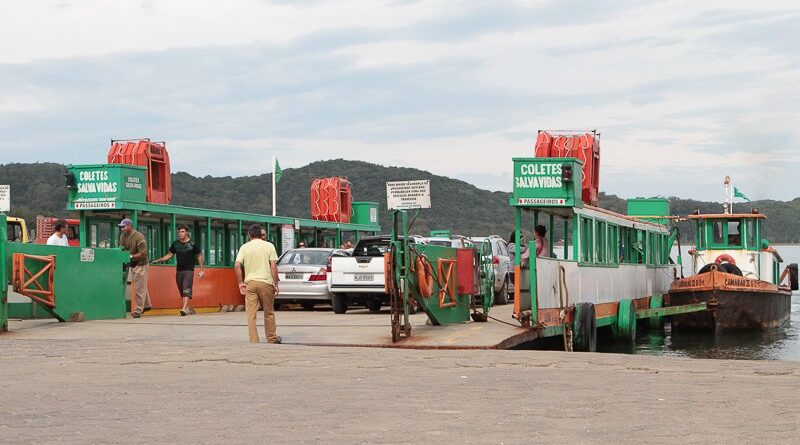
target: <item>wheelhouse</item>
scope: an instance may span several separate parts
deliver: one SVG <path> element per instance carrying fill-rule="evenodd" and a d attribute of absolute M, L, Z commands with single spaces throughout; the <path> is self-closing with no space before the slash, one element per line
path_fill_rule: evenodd
<path fill-rule="evenodd" d="M 694 275 L 700 272 L 703 268 L 713 264 L 729 263 L 735 266 L 744 277 L 766 281 L 778 285 L 779 281 L 782 259 L 777 250 L 770 246 L 769 241 L 762 236 L 762 221 L 766 219 L 765 215 L 756 211 L 748 214 L 695 214 L 688 217 L 694 224 L 695 246 L 690 252 L 692 256 L 692 267 Z"/>

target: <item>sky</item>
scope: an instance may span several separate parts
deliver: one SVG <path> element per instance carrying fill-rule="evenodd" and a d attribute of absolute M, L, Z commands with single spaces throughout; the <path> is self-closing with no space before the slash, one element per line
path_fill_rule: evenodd
<path fill-rule="evenodd" d="M 104 162 L 110 139 L 147 137 L 166 141 L 174 170 L 204 176 L 245 176 L 271 171 L 271 156 L 276 155 L 285 170 L 319 160 L 343 158 L 420 169 L 466 181 L 484 189 L 511 191 L 513 157 L 532 156 L 537 130 L 598 130 L 601 134 L 601 190 L 624 197 L 672 196 L 722 201 L 725 174 L 750 198 L 789 200 L 800 196 L 800 8 L 798 2 L 746 1 L 437 1 L 388 0 L 350 1 L 280 0 L 270 1 L 126 0 L 104 1 L 41 0 L 34 2 L 1 2 L 0 16 L 0 163 L 49 161 L 74 164 Z"/>

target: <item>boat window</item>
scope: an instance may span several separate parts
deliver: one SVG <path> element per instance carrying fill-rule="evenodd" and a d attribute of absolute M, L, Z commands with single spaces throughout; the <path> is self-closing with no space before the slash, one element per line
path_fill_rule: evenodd
<path fill-rule="evenodd" d="M 581 217 L 580 220 L 580 256 L 579 261 L 586 262 L 592 261 L 591 254 L 592 234 L 593 220 Z"/>
<path fill-rule="evenodd" d="M 755 238 L 755 230 L 756 220 L 752 219 L 746 222 L 747 238 L 747 248 L 757 248 Z"/>
<path fill-rule="evenodd" d="M 696 222 L 694 226 L 695 232 L 695 244 L 698 249 L 704 249 L 706 244 L 703 228 L 703 224 L 700 222 Z"/>
<path fill-rule="evenodd" d="M 630 259 L 629 244 L 630 230 L 629 228 L 623 227 L 620 234 L 619 241 L 619 249 L 618 247 L 619 255 L 619 261 L 623 263 L 629 263 Z"/>
<path fill-rule="evenodd" d="M 724 221 L 714 221 L 710 224 L 712 224 L 712 240 L 713 244 L 721 245 L 725 243 L 723 229 L 723 225 Z"/>
<path fill-rule="evenodd" d="M 620 258 L 619 247 L 619 227 L 615 225 L 609 224 L 608 245 L 608 259 L 610 263 L 615 264 L 619 263 Z"/>
<path fill-rule="evenodd" d="M 602 221 L 597 221 L 597 241 L 595 250 L 597 254 L 597 262 L 602 263 L 607 262 L 606 251 L 606 247 L 607 227 L 606 222 Z"/>
<path fill-rule="evenodd" d="M 735 221 L 727 221 L 728 229 L 728 247 L 741 247 L 741 238 L 740 231 L 741 223 L 740 219 Z"/>
<path fill-rule="evenodd" d="M 647 241 L 646 232 L 636 229 L 636 243 L 634 247 L 636 251 L 635 260 L 636 263 L 641 264 L 646 263 Z"/>

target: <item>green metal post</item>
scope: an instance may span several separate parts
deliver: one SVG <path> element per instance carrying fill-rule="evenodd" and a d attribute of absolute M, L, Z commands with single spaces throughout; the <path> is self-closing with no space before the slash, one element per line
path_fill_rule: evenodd
<path fill-rule="evenodd" d="M 139 212 L 136 210 L 132 210 L 130 219 L 132 220 L 133 226 L 134 229 L 139 230 L 138 223 L 138 218 Z"/>
<path fill-rule="evenodd" d="M 549 229 L 548 227 L 549 235 L 549 250 L 550 250 L 549 254 L 552 254 L 553 245 L 554 237 L 554 216 L 551 212 L 549 215 Z"/>
<path fill-rule="evenodd" d="M 403 240 L 404 272 L 405 276 L 409 276 L 410 266 L 410 257 L 408 247 L 409 243 L 408 230 L 408 213 L 403 210 L 402 215 L 403 219 L 402 223 L 403 227 Z M 403 285 L 404 315 L 404 325 L 410 324 L 409 317 L 410 317 L 409 308 L 409 286 L 407 282 Z"/>
<path fill-rule="evenodd" d="M 520 253 L 519 255 L 521 249 L 518 247 L 522 244 L 519 242 L 521 235 L 521 210 L 519 207 L 515 207 L 515 238 L 517 247 L 515 253 L 514 258 L 515 256 L 514 263 L 515 269 L 521 265 Z M 515 289 L 515 294 L 517 293 Z"/>
<path fill-rule="evenodd" d="M 338 226 L 336 229 L 336 233 L 335 242 L 333 247 L 336 248 L 337 248 L 342 245 L 341 234 L 341 230 Z"/>
<path fill-rule="evenodd" d="M 573 259 L 577 261 L 581 261 L 580 252 L 581 244 L 580 233 L 581 219 L 580 215 L 576 214 L 574 215 L 575 221 L 573 224 Z"/>
<path fill-rule="evenodd" d="M 243 224 L 241 220 L 238 220 L 237 232 L 236 236 L 237 244 L 236 248 L 237 254 L 241 246 L 244 242 L 243 237 Z"/>
<path fill-rule="evenodd" d="M 208 264 L 208 259 L 206 255 L 208 251 L 205 246 L 205 244 L 201 235 L 201 231 L 200 220 L 194 221 L 193 231 L 192 235 L 196 243 L 200 244 L 203 251 L 203 257 L 205 266 Z"/>
<path fill-rule="evenodd" d="M 8 281 L 6 277 L 6 257 L 7 227 L 6 216 L 2 213 L 0 213 L 0 332 L 8 331 L 8 316 L 7 285 Z"/>
<path fill-rule="evenodd" d="M 166 252 L 168 248 L 167 243 L 167 232 L 163 216 L 159 220 L 158 228 L 159 248 L 160 252 L 157 254 L 158 256 L 162 255 Z"/>
<path fill-rule="evenodd" d="M 529 261 L 530 279 L 531 307 L 531 324 L 537 327 L 539 323 L 538 312 L 538 296 L 537 281 L 536 256 L 535 250 Z M 538 211 L 534 211 L 534 228 L 538 222 Z"/>
<path fill-rule="evenodd" d="M 564 246 L 563 259 L 568 261 L 569 257 L 569 247 L 568 243 L 569 225 L 569 218 L 564 218 Z M 573 237 L 573 244 L 575 242 Z"/>
<path fill-rule="evenodd" d="M 172 212 L 171 217 L 171 222 L 170 220 L 171 228 L 171 232 L 172 238 L 177 239 L 177 214 Z M 173 255 L 173 258 L 170 259 L 169 264 L 176 264 L 176 259 Z M 168 243 L 172 241 L 173 240 L 169 240 Z"/>

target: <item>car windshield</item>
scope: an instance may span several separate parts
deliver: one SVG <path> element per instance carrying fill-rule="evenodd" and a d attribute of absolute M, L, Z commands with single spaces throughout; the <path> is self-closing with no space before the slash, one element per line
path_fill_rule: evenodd
<path fill-rule="evenodd" d="M 389 245 L 388 240 L 373 239 L 375 240 L 363 240 L 358 242 L 351 256 L 365 256 L 374 257 L 383 256 L 384 253 L 388 251 Z"/>
<path fill-rule="evenodd" d="M 327 251 L 320 251 L 301 249 L 296 249 L 286 253 L 280 260 L 278 264 L 285 265 L 326 265 L 329 257 L 331 253 Z"/>

